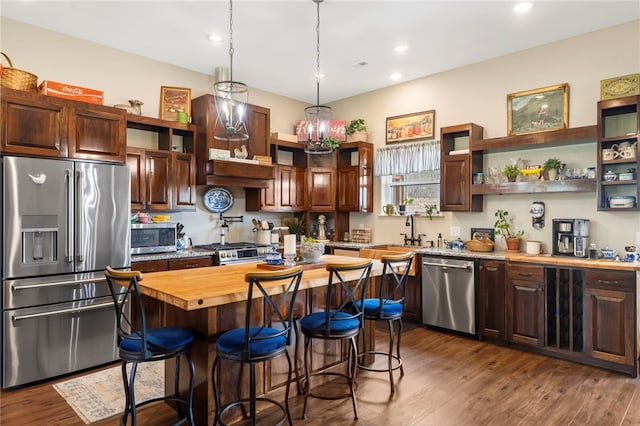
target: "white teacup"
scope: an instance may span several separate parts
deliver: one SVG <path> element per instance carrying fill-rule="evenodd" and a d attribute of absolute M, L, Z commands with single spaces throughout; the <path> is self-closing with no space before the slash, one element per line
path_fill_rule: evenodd
<path fill-rule="evenodd" d="M 618 157 L 619 153 L 613 149 L 609 148 L 606 148 L 602 150 L 602 156 L 603 160 L 612 160 Z"/>
<path fill-rule="evenodd" d="M 629 146 L 629 147 L 620 150 L 618 154 L 619 154 L 620 158 L 628 159 L 632 159 L 636 158 L 636 151 L 634 147 Z"/>

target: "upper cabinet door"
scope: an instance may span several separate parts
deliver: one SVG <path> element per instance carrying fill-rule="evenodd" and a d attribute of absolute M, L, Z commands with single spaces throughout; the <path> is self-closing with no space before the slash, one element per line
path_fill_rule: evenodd
<path fill-rule="evenodd" d="M 67 110 L 62 102 L 45 98 L 36 94 L 23 94 L 19 92 L 2 88 L 2 106 L 1 123 L 4 131 L 0 132 L 0 152 L 37 156 L 58 157 L 67 157 L 68 151 L 68 125 Z"/>
<path fill-rule="evenodd" d="M 70 136 L 70 156 L 75 158 L 96 160 L 111 161 L 122 163 L 126 162 L 126 112 L 123 110 L 79 103 L 72 111 L 70 126 L 74 131 Z"/>

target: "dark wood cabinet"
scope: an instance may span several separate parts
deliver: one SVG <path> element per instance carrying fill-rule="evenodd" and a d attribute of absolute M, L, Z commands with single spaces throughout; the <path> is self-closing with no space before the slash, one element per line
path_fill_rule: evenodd
<path fill-rule="evenodd" d="M 79 103 L 70 111 L 70 119 L 69 156 L 73 158 L 119 162 L 124 162 L 126 153 L 126 125 L 125 114 L 122 109 L 104 107 L 86 103 Z"/>
<path fill-rule="evenodd" d="M 611 364 L 618 364 L 635 377 L 637 373 L 638 352 L 636 318 L 636 285 L 634 272 L 591 270 L 586 270 L 584 275 L 584 353 L 591 358 Z"/>
<path fill-rule="evenodd" d="M 472 173 L 483 172 L 483 157 L 481 152 L 471 152 L 471 145 L 474 141 L 483 139 L 483 127 L 472 123 L 452 126 L 442 127 L 440 134 L 441 153 L 440 182 L 440 211 L 452 211 L 477 212 L 482 211 L 482 195 L 472 193 L 471 189 L 472 181 Z"/>
<path fill-rule="evenodd" d="M 598 122 L 597 169 L 599 173 L 597 180 L 597 202 L 598 210 L 633 211 L 640 210 L 640 187 L 637 173 L 640 169 L 640 145 L 639 141 L 640 113 L 638 107 L 640 103 L 640 96 L 635 95 L 616 99 L 606 100 L 598 102 Z M 636 171 L 632 179 L 625 179 L 605 180 L 605 174 L 609 172 L 617 174 L 627 172 L 630 168 Z M 618 197 L 634 197 L 636 203 L 626 200 L 630 205 L 626 207 L 623 199 Z M 604 156 L 605 149 L 613 151 L 612 159 Z M 627 149 L 621 149 L 624 145 Z"/>
<path fill-rule="evenodd" d="M 406 286 L 405 293 L 405 307 L 403 315 L 403 320 L 413 322 L 418 324 L 422 322 L 422 311 L 421 280 L 420 276 L 409 276 Z M 414 257 L 414 263 L 419 261 L 418 256 Z M 420 271 L 421 268 L 416 268 L 416 271 Z"/>
<path fill-rule="evenodd" d="M 154 139 L 158 149 L 149 149 L 132 146 L 127 147 L 126 160 L 131 172 L 131 210 L 176 211 L 195 211 L 196 199 L 196 160 L 194 152 L 196 144 L 196 138 L 195 126 L 187 125 L 179 123 L 139 116 L 128 115 L 127 127 L 139 131 L 145 132 L 150 139 Z"/>
<path fill-rule="evenodd" d="M 45 95 L 2 88 L 0 93 L 2 113 L 2 129 L 0 140 L 0 151 L 11 154 L 92 160 L 124 163 L 126 147 L 126 112 L 121 109 L 50 97 Z"/>
<path fill-rule="evenodd" d="M 328 212 L 336 210 L 336 172 L 335 168 L 323 167 L 312 167 L 307 171 L 309 182 L 309 210 L 319 212 Z"/>
<path fill-rule="evenodd" d="M 478 315 L 479 321 L 478 328 L 478 332 L 481 336 L 504 340 L 506 337 L 506 312 L 505 308 L 506 294 L 505 265 L 503 261 L 485 260 L 480 260 L 479 265 L 478 290 Z"/>
<path fill-rule="evenodd" d="M 194 211 L 196 203 L 196 186 L 195 182 L 196 176 L 196 162 L 194 154 L 182 153 L 173 153 L 173 191 L 174 189 L 172 210 L 181 210 Z"/>
<path fill-rule="evenodd" d="M 540 347 L 544 345 L 545 327 L 545 301 L 544 292 L 545 288 L 544 273 L 544 266 L 538 265 L 510 264 L 507 270 L 507 337 L 507 341 L 528 345 Z"/>
<path fill-rule="evenodd" d="M 263 188 L 267 186 L 269 180 L 274 178 L 273 166 L 258 164 L 237 163 L 209 160 L 209 148 L 229 150 L 233 157 L 235 149 L 245 145 L 250 159 L 255 155 L 264 156 L 269 155 L 270 129 L 270 109 L 250 104 L 247 105 L 247 130 L 249 134 L 249 139 L 245 141 L 236 141 L 216 140 L 214 136 L 216 129 L 216 117 L 217 113 L 213 95 L 205 94 L 192 100 L 192 115 L 193 123 L 197 126 L 198 140 L 202 142 L 197 145 L 196 158 L 196 166 L 197 170 L 196 181 L 197 185 L 211 184 Z"/>
<path fill-rule="evenodd" d="M 274 163 L 274 178 L 269 180 L 267 186 L 263 188 L 245 188 L 247 200 L 246 205 L 247 211 L 301 212 L 306 210 L 307 205 L 306 200 L 307 185 L 306 176 L 306 155 L 301 147 L 297 144 L 285 141 L 272 140 L 270 147 L 270 154 Z"/>
<path fill-rule="evenodd" d="M 353 142 L 340 145 L 338 152 L 338 167 L 337 171 L 338 189 L 337 209 L 343 211 L 356 211 L 367 213 L 373 211 L 373 145 L 366 142 Z"/>

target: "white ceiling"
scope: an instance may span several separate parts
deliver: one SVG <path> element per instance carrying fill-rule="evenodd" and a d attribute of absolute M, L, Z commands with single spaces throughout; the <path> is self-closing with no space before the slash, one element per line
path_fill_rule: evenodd
<path fill-rule="evenodd" d="M 320 83 L 320 103 L 326 103 L 396 84 L 388 76 L 393 72 L 401 72 L 403 82 L 630 21 L 640 19 L 640 1 L 579 1 L 537 0 L 528 14 L 521 16 L 513 11 L 514 1 L 403 1 L 325 0 L 320 6 L 320 70 L 327 75 Z M 88 1 L 0 0 L 0 15 L 5 17 L 203 73 L 212 75 L 216 66 L 229 66 L 229 2 L 225 0 L 207 1 Z M 233 4 L 234 78 L 253 87 L 310 103 L 315 103 L 316 33 L 316 4 L 311 0 L 235 0 Z M 222 42 L 212 43 L 206 37 L 210 32 L 218 32 L 226 38 Z M 401 42 L 410 47 L 403 55 L 392 49 Z"/>

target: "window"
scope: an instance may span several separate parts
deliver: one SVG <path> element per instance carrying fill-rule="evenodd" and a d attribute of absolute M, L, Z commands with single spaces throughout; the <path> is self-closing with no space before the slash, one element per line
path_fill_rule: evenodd
<path fill-rule="evenodd" d="M 396 205 L 407 204 L 406 210 L 410 213 L 425 214 L 428 206 L 435 205 L 439 212 L 440 187 L 439 174 L 439 170 L 432 170 L 423 172 L 411 173 L 404 175 L 393 175 L 381 176 L 381 199 L 382 205 L 391 204 Z M 413 203 L 405 203 L 406 199 L 413 199 Z"/>

